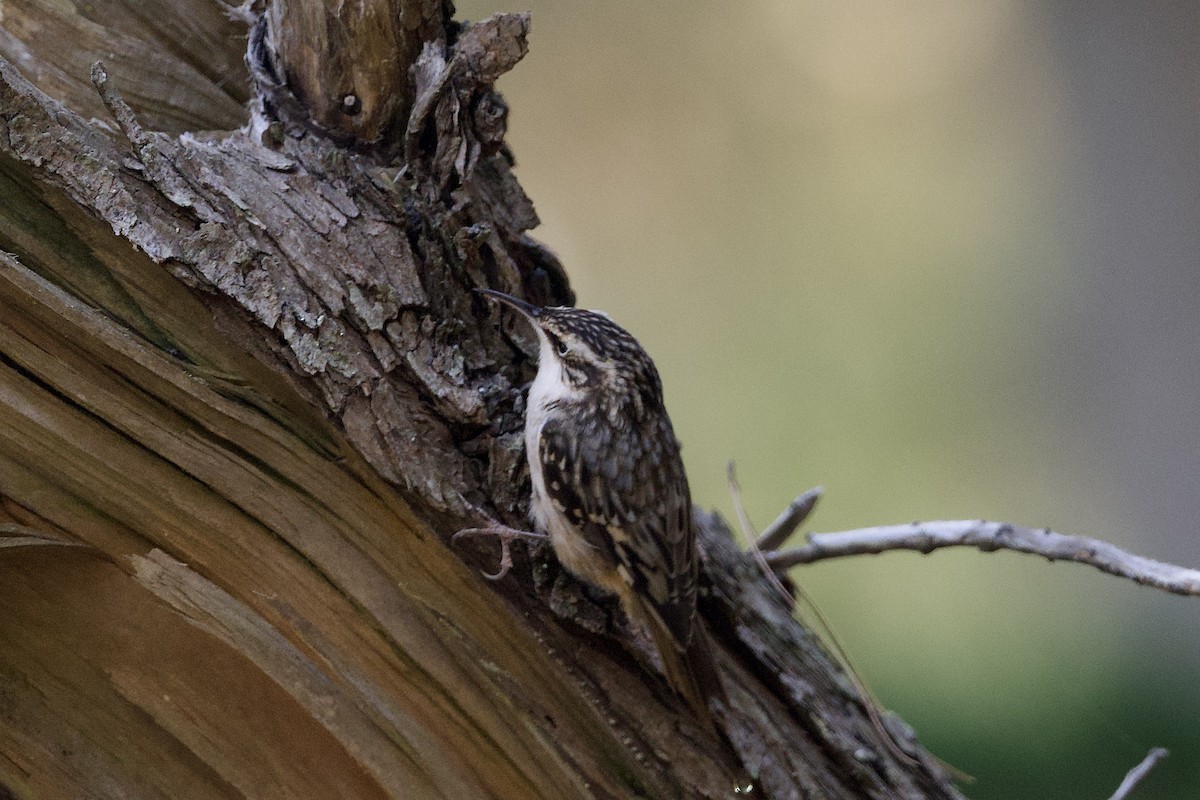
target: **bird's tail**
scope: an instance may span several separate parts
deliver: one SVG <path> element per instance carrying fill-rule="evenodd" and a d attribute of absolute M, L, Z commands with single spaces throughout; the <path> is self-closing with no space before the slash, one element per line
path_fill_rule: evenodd
<path fill-rule="evenodd" d="M 661 659 L 665 676 L 672 689 L 684 699 L 696 717 L 710 733 L 717 734 L 716 724 L 711 711 L 710 700 L 719 699 L 726 706 L 725 697 L 713 656 L 711 643 L 703 626 L 697 618 L 693 618 L 689 640 L 685 646 L 655 611 L 640 600 L 642 614 Z"/>

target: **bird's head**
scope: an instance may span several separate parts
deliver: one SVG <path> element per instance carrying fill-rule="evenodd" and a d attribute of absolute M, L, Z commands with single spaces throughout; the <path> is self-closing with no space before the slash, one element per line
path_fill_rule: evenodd
<path fill-rule="evenodd" d="M 495 290 L 479 289 L 478 291 L 515 309 L 530 322 L 539 338 L 539 376 L 544 370 L 557 369 L 567 387 L 580 392 L 598 391 L 637 397 L 645 403 L 662 405 L 661 382 L 653 362 L 635 338 L 603 312 L 566 307 L 539 307 Z"/>

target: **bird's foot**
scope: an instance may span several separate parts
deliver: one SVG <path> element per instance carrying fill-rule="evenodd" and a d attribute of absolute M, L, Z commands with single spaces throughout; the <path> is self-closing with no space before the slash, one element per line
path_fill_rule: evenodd
<path fill-rule="evenodd" d="M 463 538 L 485 536 L 496 536 L 501 542 L 501 558 L 498 571 L 494 574 L 481 570 L 482 574 L 488 579 L 494 581 L 503 578 L 513 566 L 510 544 L 514 539 L 541 540 L 546 538 L 545 534 L 521 530 L 505 525 L 486 514 L 476 507 L 468 503 L 468 507 L 480 514 L 487 520 L 488 524 L 480 527 L 466 528 L 457 531 L 451 538 L 452 543 Z"/>

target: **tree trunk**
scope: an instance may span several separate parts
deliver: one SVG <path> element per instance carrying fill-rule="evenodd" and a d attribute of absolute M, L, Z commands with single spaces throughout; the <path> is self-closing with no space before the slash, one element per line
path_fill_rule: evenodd
<path fill-rule="evenodd" d="M 728 742 L 713 743 L 641 660 L 611 601 L 591 596 L 539 551 L 494 585 L 476 569 L 496 557 L 487 543 L 450 549 L 447 536 L 473 519 L 466 500 L 521 525 L 529 491 L 521 442 L 521 387 L 532 376 L 530 342 L 469 290 L 488 285 L 547 304 L 574 300 L 558 261 L 525 234 L 538 220 L 514 178 L 504 138 L 505 105 L 491 83 L 523 55 L 529 17 L 515 14 L 459 26 L 441 1 L 277 2 L 250 30 L 251 91 L 241 66 L 247 29 L 210 0 L 117 0 L 99 18 L 92 3 L 9 0 L 0 24 L 0 486 L 0 797 L 725 798 L 750 775 L 765 798 L 952 798 L 960 796 L 899 720 L 886 718 L 906 757 L 884 745 L 861 697 L 713 516 L 698 514 L 707 579 L 702 605 L 733 706 L 718 717 Z"/>

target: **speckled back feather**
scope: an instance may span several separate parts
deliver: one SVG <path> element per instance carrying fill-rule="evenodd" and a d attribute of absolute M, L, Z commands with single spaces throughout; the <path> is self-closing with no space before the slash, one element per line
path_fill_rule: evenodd
<path fill-rule="evenodd" d="M 689 489 L 678 442 L 663 404 L 661 382 L 656 367 L 635 338 L 602 313 L 568 308 L 537 309 L 535 320 L 542 343 L 538 376 L 530 390 L 526 438 L 534 481 L 533 516 L 549 533 L 561 562 L 581 579 L 618 593 L 627 614 L 651 635 L 669 681 L 708 726 L 712 725 L 706 698 L 721 692 L 706 638 L 696 622 L 697 555 Z"/>

